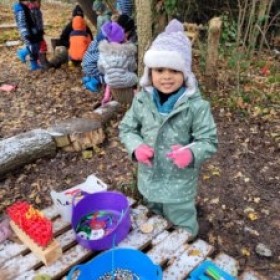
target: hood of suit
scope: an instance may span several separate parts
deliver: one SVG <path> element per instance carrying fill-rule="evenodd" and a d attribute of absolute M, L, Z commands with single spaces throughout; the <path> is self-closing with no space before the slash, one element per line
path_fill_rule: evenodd
<path fill-rule="evenodd" d="M 82 31 L 86 30 L 86 25 L 84 19 L 80 16 L 75 16 L 72 21 L 72 26 L 73 30 L 84 30 Z"/>

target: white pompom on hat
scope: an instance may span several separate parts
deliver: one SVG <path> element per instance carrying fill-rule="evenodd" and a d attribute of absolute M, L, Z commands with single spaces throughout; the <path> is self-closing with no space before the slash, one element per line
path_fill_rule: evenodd
<path fill-rule="evenodd" d="M 144 56 L 144 62 L 145 66 L 143 75 L 140 80 L 140 86 L 147 87 L 152 85 L 151 79 L 149 71 L 150 68 L 168 68 L 183 72 L 185 82 L 188 89 L 188 91 L 192 92 L 196 91 L 197 83 L 194 75 L 191 70 L 192 62 L 192 48 L 190 40 L 187 37 L 184 32 L 184 28 L 182 23 L 175 19 L 169 22 L 169 23 L 165 29 L 165 31 L 158 35 Z"/>

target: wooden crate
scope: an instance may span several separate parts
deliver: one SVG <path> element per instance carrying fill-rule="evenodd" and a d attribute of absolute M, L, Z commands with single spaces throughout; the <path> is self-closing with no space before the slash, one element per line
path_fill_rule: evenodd
<path fill-rule="evenodd" d="M 241 276 L 239 273 L 238 261 L 222 252 L 218 254 L 212 246 L 199 238 L 191 243 L 189 242 L 190 234 L 182 229 L 174 229 L 163 217 L 155 215 L 147 215 L 148 209 L 142 205 L 135 205 L 134 201 L 130 199 L 131 209 L 132 228 L 127 238 L 120 243 L 117 247 L 127 247 L 142 250 L 157 264 L 163 266 L 163 279 L 170 280 L 177 280 L 184 279 L 189 275 L 192 270 L 207 258 L 211 259 L 212 253 L 216 253 L 212 260 L 220 267 L 238 279 L 247 280 L 269 280 L 253 271 L 247 269 Z M 54 279 L 66 279 L 65 277 L 72 266 L 83 263 L 93 258 L 98 252 L 89 251 L 78 244 L 75 240 L 75 235 L 69 224 L 62 220 L 53 206 L 42 211 L 48 218 L 53 220 L 54 235 L 61 246 L 64 254 L 54 263 L 48 266 L 44 265 L 27 247 L 8 240 L 0 245 L 0 266 L 1 276 L 5 275 L 3 280 L 32 280 L 35 275 L 42 274 L 48 274 Z M 139 228 L 145 223 L 153 224 L 153 231 L 149 233 L 143 233 Z"/>

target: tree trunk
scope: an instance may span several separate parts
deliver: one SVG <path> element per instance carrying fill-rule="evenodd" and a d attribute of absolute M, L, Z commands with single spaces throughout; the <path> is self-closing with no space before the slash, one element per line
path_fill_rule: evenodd
<path fill-rule="evenodd" d="M 152 9 L 151 0 L 136 0 L 135 3 L 137 13 L 136 20 L 137 24 L 138 42 L 138 76 L 141 77 L 144 69 L 143 59 L 145 51 L 147 50 L 152 40 Z"/>
<path fill-rule="evenodd" d="M 47 157 L 54 157 L 56 153 L 56 145 L 52 138 L 50 134 L 43 130 L 38 129 L 26 133 L 22 133 L 16 136 L 2 140 L 0 143 L 0 177 L 2 177 L 7 173 L 20 167 L 26 164 L 31 163 L 40 158 Z"/>
<path fill-rule="evenodd" d="M 84 12 L 84 13 L 89 21 L 95 26 L 96 26 L 97 21 L 97 17 L 96 13 L 92 10 L 92 6 L 93 2 L 92 0 L 77 0 L 77 1 L 81 7 Z"/>
<path fill-rule="evenodd" d="M 222 24 L 221 19 L 218 17 L 214 17 L 216 18 L 211 19 L 209 24 L 208 37 L 208 45 L 206 63 L 206 75 L 212 76 L 216 75 L 218 58 L 218 54 L 220 37 Z"/>

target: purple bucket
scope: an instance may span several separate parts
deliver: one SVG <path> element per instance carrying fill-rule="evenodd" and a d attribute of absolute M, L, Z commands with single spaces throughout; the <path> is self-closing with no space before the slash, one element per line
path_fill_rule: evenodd
<path fill-rule="evenodd" d="M 92 193 L 94 194 L 83 193 L 84 197 L 76 203 L 75 202 L 76 195 L 73 197 L 73 201 L 72 220 L 71 224 L 76 236 L 76 239 L 79 244 L 88 249 L 98 251 L 109 249 L 116 245 L 126 237 L 131 227 L 130 210 L 129 204 L 128 200 L 122 193 L 113 191 L 101 191 L 103 192 Z M 86 239 L 82 237 L 77 233 L 76 229 L 81 220 L 86 216 L 99 211 L 106 211 L 110 212 L 115 213 L 118 219 L 114 227 L 110 233 L 104 236 L 99 239 L 93 240 Z"/>

